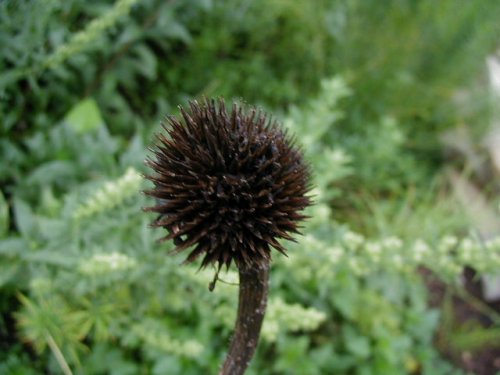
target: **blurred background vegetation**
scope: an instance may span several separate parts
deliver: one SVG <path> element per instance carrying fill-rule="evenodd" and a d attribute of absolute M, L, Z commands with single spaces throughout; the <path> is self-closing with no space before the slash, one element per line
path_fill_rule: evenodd
<path fill-rule="evenodd" d="M 166 256 L 170 245 L 158 246 L 154 240 L 161 235 L 146 227 L 152 218 L 140 211 L 148 203 L 141 194 L 143 161 L 163 116 L 179 112 L 176 106 L 203 95 L 243 101 L 270 111 L 297 135 L 315 172 L 315 206 L 298 244 L 290 244 L 290 258 L 274 257 L 270 301 L 259 349 L 248 374 L 493 374 L 500 369 L 500 308 L 479 289 L 492 288 L 478 283 L 484 275 L 498 274 L 500 266 L 499 170 L 498 97 L 492 94 L 485 59 L 496 53 L 500 44 L 500 1 L 432 0 L 255 0 L 114 0 L 3 0 L 0 9 L 0 374 L 216 374 L 230 336 L 236 307 L 237 287 L 220 282 L 212 294 L 207 289 L 214 270 L 196 272 L 196 266 L 178 267 L 181 259 Z M 237 275 L 231 270 L 220 277 L 227 282 L 237 282 Z"/>

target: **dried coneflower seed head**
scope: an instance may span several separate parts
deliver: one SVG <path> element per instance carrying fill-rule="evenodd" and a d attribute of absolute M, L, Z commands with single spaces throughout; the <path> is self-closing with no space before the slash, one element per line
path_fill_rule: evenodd
<path fill-rule="evenodd" d="M 286 253 L 278 238 L 292 240 L 291 233 L 297 233 L 297 222 L 305 218 L 301 211 L 311 203 L 306 194 L 309 190 L 309 170 L 304 161 L 300 150 L 276 122 L 267 119 L 266 115 L 255 109 L 246 110 L 234 103 L 231 111 L 226 110 L 224 100 L 215 101 L 191 102 L 188 111 L 181 108 L 182 120 L 170 116 L 163 126 L 166 133 L 157 135 L 157 144 L 153 150 L 155 158 L 146 161 L 155 173 L 147 177 L 155 186 L 145 194 L 156 198 L 157 205 L 145 209 L 160 214 L 152 226 L 166 228 L 169 233 L 162 240 L 174 239 L 176 253 L 191 247 L 186 263 L 203 256 L 201 267 L 212 264 L 229 266 L 234 261 L 239 269 L 262 265 L 270 261 L 270 247 Z"/>

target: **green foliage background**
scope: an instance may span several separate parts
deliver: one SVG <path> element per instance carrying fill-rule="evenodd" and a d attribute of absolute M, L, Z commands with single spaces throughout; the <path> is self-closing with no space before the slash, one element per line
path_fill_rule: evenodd
<path fill-rule="evenodd" d="M 193 97 L 220 96 L 261 106 L 275 114 L 298 138 L 315 173 L 315 206 L 298 244 L 289 244 L 290 258 L 274 257 L 270 301 L 259 349 L 248 374 L 441 374 L 462 373 L 442 359 L 432 340 L 443 321 L 442 313 L 427 306 L 427 292 L 418 268 L 424 265 L 452 286 L 466 264 L 485 274 L 500 267 L 500 241 L 482 242 L 476 237 L 457 203 L 446 192 L 442 171 L 446 164 L 439 139 L 441 132 L 463 122 L 473 123 L 479 137 L 489 123 L 487 100 L 479 92 L 484 89 L 484 57 L 498 48 L 500 5 L 498 1 L 424 0 L 390 0 L 381 5 L 375 0 L 298 1 L 122 0 L 112 1 L 8 0 L 0 3 L 0 374 L 64 373 L 65 364 L 76 374 L 216 374 L 230 336 L 236 307 L 237 275 L 229 270 L 212 294 L 206 289 L 214 271 L 197 272 L 196 266 L 178 267 L 181 259 L 166 256 L 170 245 L 159 246 L 154 241 L 159 235 L 146 226 L 153 219 L 140 211 L 148 202 L 139 192 L 146 186 L 141 177 L 144 157 L 163 116 Z"/>

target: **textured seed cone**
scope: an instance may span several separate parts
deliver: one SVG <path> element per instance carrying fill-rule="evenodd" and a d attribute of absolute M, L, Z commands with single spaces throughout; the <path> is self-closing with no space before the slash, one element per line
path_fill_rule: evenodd
<path fill-rule="evenodd" d="M 154 188 L 144 193 L 155 198 L 158 205 L 144 209 L 160 214 L 151 226 L 167 228 L 168 234 L 160 240 L 174 239 L 176 253 L 190 248 L 186 262 L 191 262 L 202 256 L 202 268 L 210 264 L 229 267 L 233 260 L 240 269 L 265 265 L 271 260 L 271 247 L 285 254 L 285 250 L 277 239 L 293 240 L 290 233 L 298 233 L 298 222 L 306 217 L 300 212 L 311 203 L 306 193 L 310 190 L 308 166 L 304 161 L 300 150 L 286 133 L 281 130 L 276 122 L 267 119 L 266 115 L 255 109 L 247 111 L 234 103 L 231 111 L 226 110 L 224 100 L 213 101 L 191 102 L 188 111 L 181 108 L 182 120 L 170 116 L 163 126 L 165 133 L 157 135 L 157 145 L 153 148 L 154 158 L 147 160 L 154 173 L 146 177 L 154 183 Z"/>

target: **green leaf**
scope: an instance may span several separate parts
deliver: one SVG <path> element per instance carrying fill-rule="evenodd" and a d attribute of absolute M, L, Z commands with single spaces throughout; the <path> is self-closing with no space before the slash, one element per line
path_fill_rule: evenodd
<path fill-rule="evenodd" d="M 153 375 L 170 374 L 178 374 L 183 373 L 178 358 L 168 355 L 164 355 L 157 360 L 154 365 L 152 371 Z"/>
<path fill-rule="evenodd" d="M 24 250 L 26 249 L 27 245 L 26 241 L 24 239 L 20 238 L 9 237 L 0 241 L 0 256 L 10 257 L 14 257 L 22 255 Z"/>
<path fill-rule="evenodd" d="M 14 200 L 14 211 L 15 221 L 17 228 L 22 235 L 26 237 L 30 237 L 33 233 L 36 224 L 34 215 L 29 205 L 20 199 L 16 198 Z"/>
<path fill-rule="evenodd" d="M 369 357 L 371 353 L 370 343 L 368 338 L 356 332 L 352 327 L 346 326 L 344 331 L 345 339 L 346 346 L 347 350 L 355 356 L 359 358 L 365 359 Z"/>
<path fill-rule="evenodd" d="M 76 168 L 72 162 L 66 161 L 57 160 L 53 160 L 42 164 L 37 168 L 30 174 L 28 176 L 26 180 L 29 185 L 37 184 L 42 185 L 47 185 L 53 183 L 57 181 L 64 181 L 70 179 L 74 177 Z"/>
<path fill-rule="evenodd" d="M 8 204 L 4 196 L 0 190 L 0 238 L 1 238 L 5 237 L 8 231 L 9 227 L 9 215 Z"/>
<path fill-rule="evenodd" d="M 139 168 L 143 166 L 143 161 L 146 157 L 147 153 L 146 152 L 146 146 L 145 146 L 142 138 L 139 133 L 136 133 L 130 141 L 128 146 L 125 152 L 121 155 L 120 159 L 120 163 L 123 167 L 127 167 L 132 166 Z"/>
<path fill-rule="evenodd" d="M 460 327 L 457 332 L 452 335 L 453 341 L 453 347 L 458 351 L 472 351 L 497 345 L 500 340 L 500 328 L 494 327 L 483 328 L 479 326 L 468 326 L 464 323 L 464 327 Z"/>
<path fill-rule="evenodd" d="M 88 357 L 85 358 L 85 366 L 76 370 L 75 374 L 108 374 L 112 375 L 117 374 L 124 375 L 129 374 L 131 375 L 140 373 L 140 372 L 137 366 L 133 361 L 126 358 L 124 352 L 103 343 L 96 343 L 93 347 Z M 163 373 L 172 373 L 171 371 Z"/>
<path fill-rule="evenodd" d="M 1 263 L 0 264 L 0 287 L 1 287 L 10 282 L 14 277 L 17 273 L 20 268 L 20 265 L 16 263 L 10 262 L 3 262 Z"/>
<path fill-rule="evenodd" d="M 152 80 L 156 78 L 157 72 L 157 59 L 154 53 L 150 49 L 143 45 L 138 45 L 134 51 L 137 57 L 136 61 L 138 70 L 147 78 Z"/>
<path fill-rule="evenodd" d="M 70 268 L 75 265 L 76 261 L 75 258 L 67 255 L 65 256 L 61 256 L 61 253 L 49 250 L 41 250 L 36 252 L 26 253 L 22 259 L 32 264 L 41 263 L 39 264 L 52 265 L 62 267 L 66 267 Z"/>
<path fill-rule="evenodd" d="M 64 119 L 74 131 L 80 134 L 88 133 L 95 129 L 99 128 L 104 122 L 103 120 L 98 106 L 94 99 L 88 98 L 81 101 L 75 106 L 71 109 Z"/>

